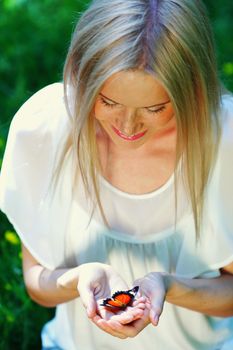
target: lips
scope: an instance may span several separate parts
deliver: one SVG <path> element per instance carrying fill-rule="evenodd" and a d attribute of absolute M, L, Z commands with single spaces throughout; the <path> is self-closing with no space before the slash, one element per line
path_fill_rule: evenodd
<path fill-rule="evenodd" d="M 123 133 L 119 130 L 113 126 L 112 127 L 113 131 L 120 137 L 125 140 L 128 141 L 133 141 L 137 140 L 141 138 L 146 134 L 147 130 L 144 131 L 140 133 L 134 134 L 130 136 L 128 136 Z"/>

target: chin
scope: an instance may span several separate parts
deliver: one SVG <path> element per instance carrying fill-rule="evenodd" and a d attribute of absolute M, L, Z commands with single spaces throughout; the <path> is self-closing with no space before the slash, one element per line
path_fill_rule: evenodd
<path fill-rule="evenodd" d="M 115 137 L 113 138 L 111 138 L 112 143 L 118 148 L 124 150 L 122 149 L 134 150 L 132 149 L 137 149 L 143 146 L 146 142 L 145 140 L 127 141 L 128 140 L 119 139 L 118 137 L 117 141 Z"/>

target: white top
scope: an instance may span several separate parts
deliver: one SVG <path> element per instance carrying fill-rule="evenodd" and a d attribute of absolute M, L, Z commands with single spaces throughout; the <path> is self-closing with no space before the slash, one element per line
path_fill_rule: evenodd
<path fill-rule="evenodd" d="M 206 203 L 200 241 L 196 246 L 193 218 L 181 179 L 178 183 L 178 199 L 177 224 L 174 228 L 174 179 L 173 175 L 160 189 L 141 195 L 134 195 L 123 192 L 109 184 L 104 178 L 100 177 L 100 190 L 101 198 L 111 230 L 105 226 L 98 212 L 95 213 L 89 225 L 91 206 L 85 195 L 82 183 L 74 190 L 71 185 L 74 172 L 74 163 L 70 154 L 67 158 L 56 189 L 52 191 L 53 173 L 71 126 L 64 102 L 62 84 L 58 83 L 49 86 L 36 93 L 23 105 L 14 118 L 11 125 L 0 177 L 0 208 L 8 217 L 25 245 L 36 259 L 47 268 L 70 267 L 87 262 L 98 261 L 108 264 L 121 271 L 122 277 L 131 285 L 134 280 L 152 271 L 164 271 L 191 278 L 202 276 L 209 278 L 219 276 L 219 269 L 233 261 L 233 220 L 232 209 L 233 187 L 233 98 L 224 96 L 222 109 L 223 133 L 216 165 L 207 189 Z M 66 350 L 153 350 L 156 345 L 156 350 L 233 350 L 233 318 L 224 318 L 210 317 L 165 303 L 164 310 L 158 327 L 148 326 L 136 338 L 123 340 L 112 337 L 98 329 L 87 317 L 79 298 L 58 306 L 55 319 L 48 323 L 43 329 L 42 336 L 44 346 L 57 346 Z"/>

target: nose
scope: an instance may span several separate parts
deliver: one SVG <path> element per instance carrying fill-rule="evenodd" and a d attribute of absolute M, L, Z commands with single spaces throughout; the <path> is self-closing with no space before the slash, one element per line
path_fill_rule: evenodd
<path fill-rule="evenodd" d="M 137 123 L 137 115 L 136 110 L 132 109 L 126 109 L 121 119 L 121 121 L 120 130 L 127 136 L 129 136 L 135 133 L 136 133 Z"/>

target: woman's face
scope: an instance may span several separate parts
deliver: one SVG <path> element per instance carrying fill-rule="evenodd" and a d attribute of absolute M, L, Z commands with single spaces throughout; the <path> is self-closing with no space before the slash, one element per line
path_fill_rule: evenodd
<path fill-rule="evenodd" d="M 119 147 L 130 148 L 137 148 L 153 140 L 157 136 L 159 132 L 171 127 L 175 120 L 174 113 L 168 94 L 160 82 L 151 75 L 141 70 L 135 70 L 133 71 L 122 71 L 112 75 L 105 83 L 95 102 L 94 113 L 96 119 L 114 144 Z"/>

